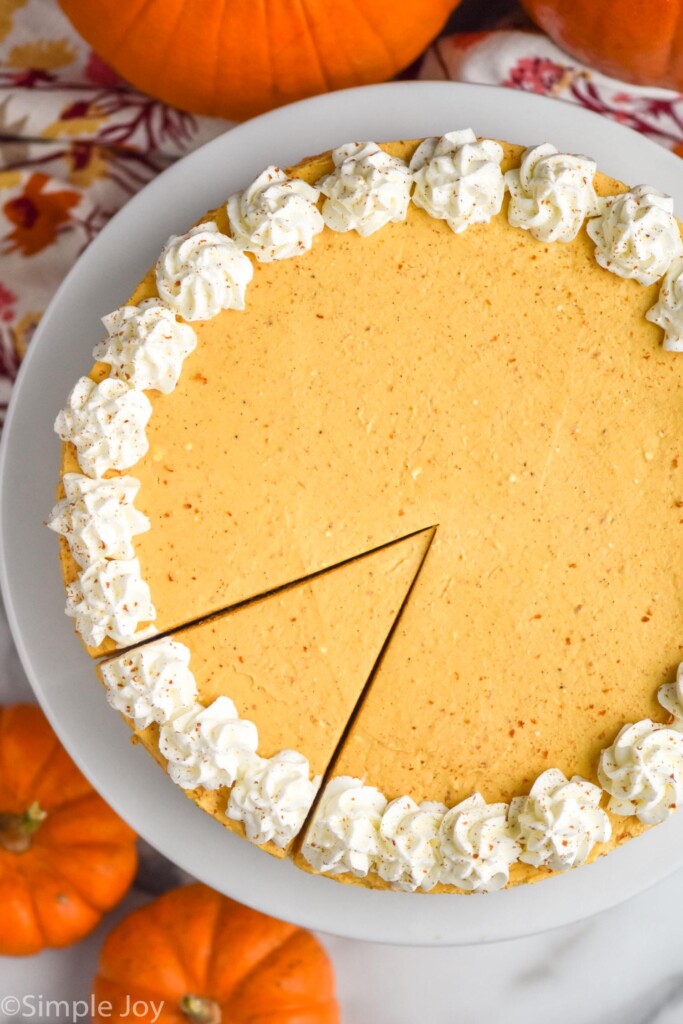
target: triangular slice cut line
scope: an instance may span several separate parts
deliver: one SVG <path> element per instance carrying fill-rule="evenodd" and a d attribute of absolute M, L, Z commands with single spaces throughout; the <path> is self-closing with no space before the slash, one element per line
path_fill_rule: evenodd
<path fill-rule="evenodd" d="M 215 611 L 182 623 L 172 629 L 161 631 L 132 644 L 99 655 L 100 664 L 120 657 L 123 652 L 131 651 L 165 637 L 173 637 L 180 640 L 185 631 L 224 615 L 231 614 L 250 606 L 302 586 L 354 563 L 419 537 L 430 536 L 430 540 L 425 549 L 425 553 L 437 528 L 433 526 L 417 530 L 345 558 L 333 564 L 279 584 Z M 91 647 L 87 649 L 92 656 L 97 657 L 97 651 Z"/>
<path fill-rule="evenodd" d="M 253 721 L 258 731 L 258 756 L 268 758 L 288 748 L 308 758 L 312 776 L 323 776 L 366 687 L 421 566 L 434 535 L 433 527 L 382 547 L 306 580 L 174 633 L 170 637 L 190 649 L 190 668 L 196 680 L 200 704 L 208 705 L 221 696 L 231 697 L 241 718 Z M 244 826 L 226 815 L 229 792 L 225 787 L 215 790 L 197 789 L 185 791 L 192 800 L 231 830 L 244 836 Z M 167 764 L 159 749 L 159 727 L 155 724 L 135 731 L 136 737 L 164 768 Z M 286 850 L 269 841 L 263 847 L 277 856 L 285 856 Z"/>

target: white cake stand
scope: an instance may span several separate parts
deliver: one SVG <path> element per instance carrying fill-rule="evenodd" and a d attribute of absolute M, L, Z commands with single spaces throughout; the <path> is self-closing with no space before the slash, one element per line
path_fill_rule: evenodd
<path fill-rule="evenodd" d="M 156 256 L 169 234 L 183 229 L 273 162 L 283 165 L 350 140 L 415 138 L 470 126 L 479 134 L 529 144 L 550 140 L 561 148 L 594 156 L 602 171 L 632 183 L 648 181 L 674 196 L 683 211 L 683 177 L 680 160 L 638 134 L 580 108 L 525 93 L 472 85 L 410 82 L 351 90 L 319 97 L 269 113 L 228 132 L 172 166 L 126 205 L 99 235 L 60 286 L 35 335 L 15 386 L 0 453 L 0 580 L 15 641 L 35 693 L 65 746 L 98 791 L 150 843 L 206 884 L 263 911 L 315 929 L 361 939 L 408 944 L 467 944 L 516 937 L 566 924 L 625 900 L 683 866 L 683 813 L 595 864 L 536 885 L 480 897 L 430 896 L 368 891 L 306 874 L 251 847 L 202 813 L 168 780 L 142 748 L 131 746 L 128 728 L 108 706 L 90 663 L 63 613 L 64 600 L 55 536 L 41 525 L 53 504 L 59 464 L 59 443 L 52 431 L 53 419 L 77 378 L 90 369 L 92 345 L 101 337 L 100 317 L 122 303 Z"/>

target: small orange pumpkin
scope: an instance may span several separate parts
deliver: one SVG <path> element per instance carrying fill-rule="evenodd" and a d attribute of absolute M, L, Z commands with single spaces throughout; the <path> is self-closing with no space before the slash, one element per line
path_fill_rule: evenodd
<path fill-rule="evenodd" d="M 236 0 L 200 3 L 196 0 L 59 0 L 61 6 L 79 33 L 117 72 L 140 90 L 187 111 L 239 120 L 305 97 L 332 90 L 387 80 L 412 62 L 440 30 L 459 0 L 421 0 L 417 3 L 403 3 L 392 0 Z"/>
<path fill-rule="evenodd" d="M 683 0 L 570 0 L 521 0 L 523 6 L 531 17 L 558 45 L 580 61 L 612 77 L 634 83 L 655 85 L 683 91 Z"/>
<path fill-rule="evenodd" d="M 325 951 L 310 932 L 255 912 L 198 883 L 169 891 L 151 903 L 131 913 L 114 928 L 105 941 L 94 986 L 95 1024 L 115 1024 L 135 1018 L 138 1024 L 267 1024 L 339 1024 L 339 1010 L 334 997 L 332 968 Z"/>
<path fill-rule="evenodd" d="M 30 704 L 0 708 L 0 955 L 29 955 L 48 947 L 63 947 L 79 940 L 98 924 L 103 914 L 122 898 L 134 878 L 137 862 L 134 832 L 112 811 L 81 774 L 58 741 L 40 709 Z"/>

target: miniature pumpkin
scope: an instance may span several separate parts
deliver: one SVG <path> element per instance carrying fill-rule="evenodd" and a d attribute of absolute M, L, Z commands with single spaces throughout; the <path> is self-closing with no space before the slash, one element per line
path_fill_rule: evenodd
<path fill-rule="evenodd" d="M 67 755 L 39 708 L 28 704 L 0 708 L 0 955 L 29 955 L 47 947 L 63 947 L 79 940 L 98 924 L 104 912 L 114 906 L 126 892 L 135 874 L 137 859 L 134 833 L 97 794 Z"/>
<path fill-rule="evenodd" d="M 573 0 L 522 0 L 522 5 L 533 19 L 557 44 L 582 62 L 614 78 L 636 83 L 683 89 L 683 3 L 678 0 Z"/>
<path fill-rule="evenodd" d="M 200 4 L 192 0 L 58 0 L 76 29 L 103 59 L 140 90 L 187 111 L 239 120 L 317 93 L 389 79 L 413 61 L 440 30 L 459 0 L 423 0 L 419 3 L 398 3 L 394 0 L 264 0 L 225 0 Z"/>
<path fill-rule="evenodd" d="M 327 955 L 312 934 L 297 927 L 266 916 L 241 905 L 198 883 L 169 891 L 155 901 L 129 914 L 114 928 L 105 941 L 94 986 L 94 1005 L 105 1008 L 100 1017 L 96 1011 L 93 1024 L 110 1024 L 131 1019 L 131 1011 L 140 1024 L 240 1024 L 338 1024 L 340 1017 L 333 991 L 333 973 Z"/>

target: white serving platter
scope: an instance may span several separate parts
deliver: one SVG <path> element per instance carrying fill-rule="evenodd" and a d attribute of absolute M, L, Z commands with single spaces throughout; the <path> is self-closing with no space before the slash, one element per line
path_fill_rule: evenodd
<path fill-rule="evenodd" d="M 633 184 L 646 181 L 673 195 L 683 211 L 683 174 L 680 159 L 636 133 L 578 107 L 518 91 L 462 84 L 409 82 L 357 89 L 322 96 L 266 114 L 226 133 L 172 166 L 126 205 L 101 232 L 63 282 L 35 334 L 15 385 L 0 452 L 0 581 L 14 638 L 34 691 L 65 746 L 99 792 L 150 843 L 208 885 L 268 913 L 319 930 L 359 939 L 408 944 L 472 944 L 526 935 L 572 922 L 625 900 L 683 866 L 683 813 L 597 863 L 536 885 L 484 896 L 461 897 L 375 892 L 304 874 L 289 863 L 279 862 L 227 832 L 188 801 L 141 748 L 131 746 L 128 729 L 107 704 L 90 662 L 63 613 L 64 600 L 55 536 L 42 523 L 53 505 L 59 465 L 59 442 L 52 430 L 54 417 L 77 378 L 90 369 L 93 344 L 102 336 L 100 317 L 122 303 L 157 255 L 168 235 L 181 230 L 255 177 L 269 162 L 284 165 L 350 140 L 415 138 L 471 126 L 477 134 L 529 145 L 550 140 L 562 149 L 592 155 L 604 172 Z"/>

